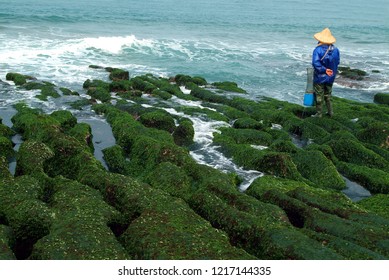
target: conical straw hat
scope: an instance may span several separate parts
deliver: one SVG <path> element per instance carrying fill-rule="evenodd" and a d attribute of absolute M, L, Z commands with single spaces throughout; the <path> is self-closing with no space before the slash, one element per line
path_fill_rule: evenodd
<path fill-rule="evenodd" d="M 331 34 L 331 32 L 329 28 L 326 28 L 320 32 L 315 34 L 313 37 L 320 42 L 324 44 L 332 44 L 336 42 L 336 41 L 335 37 Z"/>

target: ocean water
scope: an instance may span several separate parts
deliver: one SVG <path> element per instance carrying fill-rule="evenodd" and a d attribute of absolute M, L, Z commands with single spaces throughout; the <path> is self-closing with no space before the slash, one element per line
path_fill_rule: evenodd
<path fill-rule="evenodd" d="M 5 79 L 5 74 L 10 71 L 33 75 L 41 79 L 54 81 L 58 84 L 78 89 L 85 79 L 96 74 L 87 67 L 92 64 L 125 68 L 133 75 L 148 73 L 163 76 L 168 76 L 180 73 L 203 76 L 210 82 L 226 80 L 234 81 L 247 90 L 251 97 L 265 95 L 300 104 L 305 88 L 305 69 L 310 66 L 311 55 L 316 43 L 312 36 L 326 27 L 330 28 L 337 39 L 337 45 L 341 52 L 341 65 L 367 70 L 371 75 L 367 82 L 360 85 L 335 85 L 334 94 L 356 100 L 371 102 L 375 93 L 389 90 L 389 4 L 388 0 L 355 1 L 330 0 L 326 1 L 304 0 L 185 0 L 150 0 L 146 1 L 124 0 L 16 0 L 10 1 L 0 0 L 0 79 Z M 370 73 L 378 69 L 380 73 Z"/>
<path fill-rule="evenodd" d="M 311 66 L 311 54 L 317 42 L 313 38 L 313 34 L 329 26 L 337 40 L 336 45 L 341 51 L 341 65 L 364 70 L 370 74 L 364 82 L 348 84 L 337 80 L 334 86 L 334 95 L 364 102 L 372 102 L 375 93 L 389 91 L 389 4 L 387 0 L 354 1 L 332 0 L 323 1 L 309 0 L 184 0 L 149 0 L 145 1 L 125 0 L 0 0 L 0 80 L 4 81 L 7 72 L 20 72 L 82 93 L 82 83 L 87 79 L 107 79 L 107 74 L 88 68 L 90 64 L 115 67 L 128 70 L 132 76 L 148 73 L 158 76 L 167 77 L 182 73 L 206 78 L 208 82 L 233 81 L 248 92 L 247 98 L 257 99 L 261 96 L 268 96 L 291 102 L 302 104 L 306 78 L 306 68 Z M 235 165 L 212 146 L 212 135 L 218 128 L 230 124 L 211 122 L 192 117 L 196 131 L 195 137 L 196 148 L 190 152 L 196 160 L 223 170 L 236 172 L 246 178 L 243 189 L 261 173 L 256 171 L 245 171 Z M 68 109 L 63 101 L 54 99 L 44 102 L 36 99 L 34 93 L 0 82 L 0 114 L 5 124 L 12 126 L 10 119 L 15 112 L 11 105 L 22 100 L 34 107 L 39 107 L 48 112 L 59 109 Z M 90 123 L 96 132 L 104 131 L 96 143 L 96 157 L 101 158 L 101 149 L 115 143 L 105 122 L 89 112 L 74 112 L 79 120 Z M 376 69 L 380 73 L 371 73 Z"/>

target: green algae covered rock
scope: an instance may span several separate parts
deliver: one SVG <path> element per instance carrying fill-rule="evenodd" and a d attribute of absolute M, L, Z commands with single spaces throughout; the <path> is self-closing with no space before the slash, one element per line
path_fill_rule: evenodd
<path fill-rule="evenodd" d="M 242 250 L 230 245 L 228 238 L 223 232 L 211 227 L 210 224 L 202 219 L 197 215 L 187 206 L 181 202 L 177 201 L 173 201 L 162 208 L 151 209 L 142 213 L 142 215 L 131 224 L 121 238 L 128 251 L 133 252 L 135 259 L 142 259 L 175 260 L 186 259 L 253 259 L 255 258 Z"/>
<path fill-rule="evenodd" d="M 83 144 L 85 144 L 89 147 L 91 152 L 93 152 L 94 151 L 93 138 L 91 127 L 89 124 L 85 123 L 76 123 L 72 128 L 67 131 L 67 133 L 71 136 L 75 138 Z"/>
<path fill-rule="evenodd" d="M 62 93 L 64 95 L 70 96 L 74 95 L 75 96 L 79 96 L 79 93 L 71 90 L 67 88 L 61 87 L 59 89 Z"/>
<path fill-rule="evenodd" d="M 198 86 L 204 86 L 208 84 L 206 80 L 204 78 L 200 77 L 192 77 L 187 75 L 179 74 L 174 77 L 174 81 L 179 85 L 185 86 L 191 83 L 192 83 Z"/>
<path fill-rule="evenodd" d="M 162 162 L 151 172 L 147 176 L 144 181 L 148 183 L 153 187 L 161 189 L 165 191 L 171 195 L 177 197 L 182 198 L 186 200 L 190 197 L 192 189 L 191 185 L 191 181 L 189 177 L 184 170 L 180 167 L 173 164 L 169 162 Z"/>
<path fill-rule="evenodd" d="M 12 234 L 12 233 L 11 229 L 7 226 L 0 224 L 0 260 L 14 260 L 15 258 L 15 256 L 10 246 L 10 241 Z"/>
<path fill-rule="evenodd" d="M 84 89 L 97 88 L 103 88 L 108 91 L 110 90 L 110 84 L 104 81 L 100 80 L 92 80 L 88 79 L 83 83 L 83 87 Z"/>
<path fill-rule="evenodd" d="M 37 173 L 44 173 L 44 163 L 55 155 L 53 151 L 49 147 L 43 143 L 31 140 L 27 140 L 21 144 L 19 151 L 17 155 L 17 159 L 16 174 L 19 175 L 31 175 Z"/>
<path fill-rule="evenodd" d="M 322 249 L 320 244 L 310 239 L 296 230 L 290 227 L 285 221 L 276 219 L 270 216 L 258 220 L 257 217 L 229 206 L 215 195 L 203 192 L 197 194 L 191 198 L 191 206 L 202 216 L 211 221 L 214 226 L 220 227 L 229 234 L 231 242 L 243 248 L 248 252 L 260 258 L 273 259 L 338 259 L 342 257 L 327 249 Z"/>
<path fill-rule="evenodd" d="M 378 103 L 379 104 L 384 104 L 389 105 L 389 94 L 387 93 L 378 93 L 374 95 L 374 102 Z"/>
<path fill-rule="evenodd" d="M 10 173 L 8 165 L 8 161 L 6 157 L 0 155 L 0 181 L 3 180 L 11 179 L 12 178 L 12 174 Z"/>
<path fill-rule="evenodd" d="M 175 129 L 175 122 L 173 118 L 170 114 L 165 111 L 161 110 L 155 110 L 155 111 L 147 113 L 142 114 L 140 117 L 139 121 L 144 125 L 147 127 L 151 127 L 159 129 L 169 131 L 167 132 L 172 133 Z"/>
<path fill-rule="evenodd" d="M 13 137 L 11 136 L 15 135 L 15 131 L 12 130 L 12 129 L 5 125 L 1 123 L 1 116 L 0 118 L 0 136 L 9 137 Z"/>
<path fill-rule="evenodd" d="M 388 212 L 389 206 L 389 195 L 385 194 L 378 194 L 362 200 L 357 203 L 362 206 L 364 208 L 370 211 L 378 214 L 389 219 L 389 210 Z"/>
<path fill-rule="evenodd" d="M 94 98 L 99 100 L 102 102 L 107 102 L 111 100 L 111 95 L 109 91 L 102 87 L 98 87 L 96 88 L 89 88 L 87 94 Z"/>
<path fill-rule="evenodd" d="M 245 117 L 247 118 L 239 118 L 234 122 L 233 127 L 239 129 L 260 129 L 264 128 L 264 124 L 251 118 Z"/>
<path fill-rule="evenodd" d="M 225 91 L 241 93 L 247 93 L 244 89 L 240 88 L 235 82 L 224 81 L 226 82 L 216 82 L 211 85 L 213 85 L 217 88 Z"/>
<path fill-rule="evenodd" d="M 53 223 L 49 234 L 42 238 L 35 244 L 32 252 L 31 259 L 75 260 L 90 259 L 102 260 L 115 259 L 125 259 L 129 258 L 111 230 L 107 225 L 120 215 L 115 209 L 104 202 L 100 193 L 96 190 L 73 181 L 58 178 L 52 187 L 53 194 L 50 200 L 50 204 L 54 212 L 53 219 Z"/>
<path fill-rule="evenodd" d="M 253 181 L 253 182 L 246 191 L 245 193 L 258 199 L 260 199 L 263 194 L 272 189 L 277 189 L 283 192 L 287 192 L 295 189 L 300 187 L 304 187 L 309 188 L 309 186 L 303 182 L 296 181 L 288 179 L 276 177 L 274 176 L 266 175 L 261 177 L 260 177 Z"/>
<path fill-rule="evenodd" d="M 60 110 L 58 111 L 54 111 L 50 116 L 57 120 L 65 131 L 70 129 L 74 127 L 77 123 L 77 119 L 73 116 L 71 112 L 64 110 Z"/>
<path fill-rule="evenodd" d="M 36 97 L 41 100 L 46 101 L 47 101 L 49 96 L 50 97 L 56 98 L 60 97 L 60 94 L 58 92 L 56 87 L 52 85 L 46 85 L 41 88 L 41 93 L 38 95 Z"/>
<path fill-rule="evenodd" d="M 106 68 L 107 71 L 110 72 L 109 76 L 110 80 L 116 81 L 121 80 L 129 80 L 129 73 L 128 71 L 116 68 Z"/>
<path fill-rule="evenodd" d="M 359 69 L 353 69 L 349 67 L 343 67 L 343 66 L 338 68 L 339 72 L 339 74 L 343 77 L 355 80 L 363 80 L 363 78 L 368 74 L 364 71 Z"/>
<path fill-rule="evenodd" d="M 3 217 L 7 224 L 12 230 L 12 237 L 10 246 L 18 259 L 24 259 L 28 258 L 31 252 L 33 244 L 48 233 L 52 222 L 53 213 L 46 204 L 39 199 L 43 192 L 43 186 L 35 179 L 29 176 L 24 176 L 0 185 L 0 217 Z"/>
<path fill-rule="evenodd" d="M 320 211 L 319 209 L 309 206 L 301 201 L 275 190 L 270 190 L 262 196 L 262 200 L 279 205 L 287 214 L 291 223 L 297 227 L 308 229 L 321 233 L 329 234 L 354 243 L 362 247 L 366 248 L 384 256 L 387 256 L 389 252 L 387 244 L 388 236 L 387 230 L 381 228 L 374 225 L 362 223 L 346 219 Z"/>
<path fill-rule="evenodd" d="M 376 168 L 367 167 L 367 166 L 352 164 L 353 163 L 338 162 L 337 167 L 343 175 L 353 181 L 357 182 L 366 188 L 373 193 L 378 193 L 389 194 L 389 173 Z"/>
<path fill-rule="evenodd" d="M 180 120 L 179 124 L 175 129 L 172 135 L 173 135 L 174 141 L 177 145 L 182 146 L 188 146 L 192 144 L 193 142 L 195 131 L 194 132 L 193 122 L 189 119 L 184 119 Z"/>
<path fill-rule="evenodd" d="M 378 146 L 385 149 L 389 149 L 389 123 L 374 122 L 364 129 L 357 132 L 356 135 L 357 137 L 360 141 L 370 143 Z"/>
<path fill-rule="evenodd" d="M 9 158 L 13 156 L 14 154 L 13 145 L 11 141 L 8 137 L 5 137 L 0 135 L 0 156 L 2 156 L 6 158 Z"/>
<path fill-rule="evenodd" d="M 304 150 L 298 152 L 293 155 L 293 161 L 296 165 L 299 172 L 306 178 L 315 184 L 315 186 L 322 188 L 326 188 L 342 190 L 346 187 L 345 181 L 341 177 L 333 163 L 325 157 L 323 153 L 319 151 L 302 151 Z"/>
<path fill-rule="evenodd" d="M 32 79 L 32 77 L 24 75 L 17 73 L 7 73 L 6 76 L 6 80 L 11 81 L 12 81 L 16 84 L 14 85 L 24 85 L 27 81 L 28 79 Z"/>
<path fill-rule="evenodd" d="M 124 151 L 119 145 L 115 145 L 115 146 L 110 147 L 103 150 L 104 158 L 105 161 L 108 166 L 110 171 L 113 172 L 125 175 L 128 175 L 130 171 L 129 170 L 129 163 L 126 159 Z"/>
<path fill-rule="evenodd" d="M 361 143 L 353 140 L 339 139 L 341 140 L 327 142 L 332 149 L 335 155 L 339 160 L 347 162 L 354 164 L 358 164 L 363 165 L 367 167 L 381 169 L 387 172 L 389 171 L 389 162 L 387 161 L 379 155 L 363 146 Z"/>
<path fill-rule="evenodd" d="M 308 230 L 304 230 L 303 232 L 310 237 L 316 240 L 321 243 L 324 247 L 328 248 L 341 255 L 346 259 L 349 260 L 361 259 L 359 260 L 382 260 L 386 259 L 386 257 L 378 253 L 356 244 L 347 240 L 331 235 L 323 233 L 319 233 L 314 231 Z"/>

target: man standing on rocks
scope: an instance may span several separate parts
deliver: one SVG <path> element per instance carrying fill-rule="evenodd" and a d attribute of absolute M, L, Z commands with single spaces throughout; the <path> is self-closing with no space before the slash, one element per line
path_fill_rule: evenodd
<path fill-rule="evenodd" d="M 315 34 L 314 38 L 319 41 L 313 52 L 312 61 L 312 65 L 314 68 L 314 79 L 313 79 L 316 103 L 316 108 L 317 112 L 313 117 L 322 117 L 322 104 L 324 98 L 327 108 L 327 115 L 332 116 L 333 112 L 331 101 L 332 88 L 335 78 L 340 60 L 339 50 L 333 45 L 336 41 L 329 28 L 326 28 L 320 32 Z"/>

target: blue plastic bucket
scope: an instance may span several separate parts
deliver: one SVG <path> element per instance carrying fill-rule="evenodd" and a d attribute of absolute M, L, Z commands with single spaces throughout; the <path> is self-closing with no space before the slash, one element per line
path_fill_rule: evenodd
<path fill-rule="evenodd" d="M 315 102 L 314 94 L 312 93 L 305 93 L 304 96 L 303 105 L 306 106 L 314 106 Z"/>

